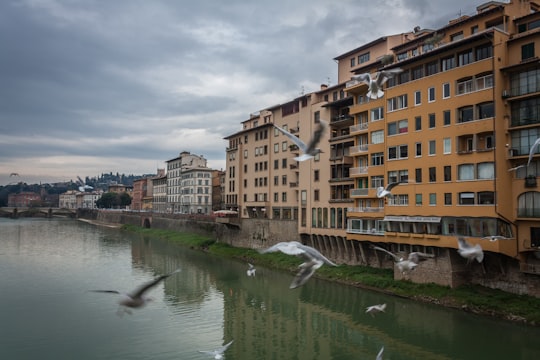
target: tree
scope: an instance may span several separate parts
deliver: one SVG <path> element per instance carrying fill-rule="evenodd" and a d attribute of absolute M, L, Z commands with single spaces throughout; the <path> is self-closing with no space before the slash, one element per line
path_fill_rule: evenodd
<path fill-rule="evenodd" d="M 119 204 L 118 194 L 113 192 L 107 192 L 102 195 L 96 202 L 97 207 L 100 208 L 108 208 L 108 209 L 117 207 Z"/>
<path fill-rule="evenodd" d="M 128 193 L 124 192 L 120 194 L 119 195 L 119 204 L 123 207 L 129 206 L 131 204 L 132 200 L 131 196 Z"/>

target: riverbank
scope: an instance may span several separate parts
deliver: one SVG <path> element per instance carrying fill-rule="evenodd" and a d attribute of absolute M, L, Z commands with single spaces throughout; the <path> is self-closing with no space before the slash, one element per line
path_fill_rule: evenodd
<path fill-rule="evenodd" d="M 461 310 L 472 313 L 535 326 L 540 326 L 540 299 L 524 295 L 518 295 L 474 285 L 451 288 L 433 284 L 419 284 L 403 280 L 394 280 L 392 270 L 359 266 L 341 265 L 337 267 L 322 266 L 315 274 L 316 277 L 374 291 L 379 291 L 387 294 Z M 203 235 L 165 230 L 147 229 L 131 225 L 124 225 L 120 229 L 151 237 L 155 237 L 207 252 L 216 256 L 226 257 L 253 264 L 278 269 L 295 273 L 301 261 L 297 258 L 279 253 L 261 254 L 252 249 L 232 247 L 226 244 L 216 242 L 212 238 Z"/>

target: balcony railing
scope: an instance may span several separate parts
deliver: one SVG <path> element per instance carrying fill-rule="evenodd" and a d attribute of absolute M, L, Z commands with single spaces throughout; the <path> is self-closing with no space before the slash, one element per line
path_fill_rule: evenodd
<path fill-rule="evenodd" d="M 368 144 L 363 144 L 361 145 L 353 146 L 349 148 L 350 154 L 352 155 L 364 153 L 368 151 Z"/>
<path fill-rule="evenodd" d="M 384 208 L 380 207 L 349 207 L 347 211 L 349 212 L 347 213 L 354 212 L 379 212 L 384 210 Z"/>
<path fill-rule="evenodd" d="M 347 233 L 362 234 L 374 235 L 378 236 L 382 236 L 386 233 L 385 232 L 380 230 L 374 229 L 367 230 L 365 229 L 361 229 L 347 228 Z"/>
<path fill-rule="evenodd" d="M 349 171 L 350 176 L 357 175 L 364 175 L 368 173 L 368 167 L 352 167 L 354 168 L 350 168 Z"/>
<path fill-rule="evenodd" d="M 368 188 L 358 188 L 356 189 L 351 189 L 350 192 L 351 196 L 368 196 L 369 190 Z"/>
<path fill-rule="evenodd" d="M 349 127 L 349 131 L 351 134 L 359 132 L 368 130 L 368 122 L 363 123 L 357 124 Z"/>

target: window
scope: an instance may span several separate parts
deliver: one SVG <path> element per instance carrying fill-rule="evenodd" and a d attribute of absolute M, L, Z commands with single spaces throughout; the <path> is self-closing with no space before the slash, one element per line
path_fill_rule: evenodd
<path fill-rule="evenodd" d="M 287 141 L 283 141 L 282 144 L 282 151 L 286 151 L 288 146 L 287 143 Z"/>
<path fill-rule="evenodd" d="M 384 141 L 384 131 L 382 130 L 377 130 L 379 131 L 375 131 L 371 132 L 371 142 L 372 144 L 376 144 L 383 143 Z"/>
<path fill-rule="evenodd" d="M 279 200 L 279 194 L 280 193 L 276 192 L 274 194 L 274 202 L 278 202 Z"/>
<path fill-rule="evenodd" d="M 436 153 L 436 140 L 430 140 L 428 143 L 428 147 L 429 147 L 428 151 L 428 155 L 435 155 Z"/>
<path fill-rule="evenodd" d="M 477 202 L 478 204 L 487 205 L 494 204 L 495 195 L 494 192 L 488 191 L 477 192 Z"/>
<path fill-rule="evenodd" d="M 473 107 L 471 106 L 467 106 L 458 109 L 458 114 L 459 118 L 458 122 L 460 123 L 472 121 L 474 119 L 473 116 Z"/>
<path fill-rule="evenodd" d="M 388 183 L 398 182 L 398 172 L 396 171 L 389 171 L 388 174 Z"/>
<path fill-rule="evenodd" d="M 432 62 L 426 64 L 426 74 L 427 76 L 436 74 L 438 71 L 438 61 L 436 60 Z"/>
<path fill-rule="evenodd" d="M 274 169 L 279 169 L 279 161 L 280 160 L 276 159 L 274 161 Z"/>
<path fill-rule="evenodd" d="M 415 171 L 415 182 L 417 183 L 421 183 L 422 181 L 422 169 L 420 168 L 416 168 Z"/>
<path fill-rule="evenodd" d="M 350 59 L 350 67 L 354 67 L 356 64 L 355 62 L 356 58 L 354 57 Z"/>
<path fill-rule="evenodd" d="M 478 116 L 477 114 L 477 119 L 493 118 L 494 114 L 494 106 L 493 102 L 488 102 L 486 103 L 478 104 L 477 106 Z"/>
<path fill-rule="evenodd" d="M 494 87 L 493 86 L 493 74 L 488 74 L 483 76 L 479 76 L 475 78 L 475 81 L 476 91 Z"/>
<path fill-rule="evenodd" d="M 397 96 L 388 100 L 388 112 L 393 111 L 405 108 L 408 106 L 407 97 L 407 93 L 403 95 Z"/>
<path fill-rule="evenodd" d="M 451 123 L 451 115 L 450 110 L 447 110 L 443 111 L 443 125 L 446 126 L 450 125 Z"/>
<path fill-rule="evenodd" d="M 319 190 L 317 189 L 315 190 L 314 191 L 314 201 L 319 201 Z"/>
<path fill-rule="evenodd" d="M 422 155 L 422 145 L 419 141 L 418 143 L 415 143 L 415 156 L 417 157 L 421 157 Z"/>
<path fill-rule="evenodd" d="M 274 185 L 277 185 L 275 186 L 279 185 L 279 176 L 274 176 Z"/>
<path fill-rule="evenodd" d="M 436 167 L 430 167 L 429 170 L 429 182 L 436 182 Z"/>
<path fill-rule="evenodd" d="M 480 179 L 494 179 L 494 163 L 492 162 L 485 162 L 477 164 L 477 178 Z"/>
<path fill-rule="evenodd" d="M 287 192 L 282 192 L 282 201 L 285 202 L 287 201 Z"/>
<path fill-rule="evenodd" d="M 275 143 L 274 146 L 274 152 L 277 153 L 279 152 L 279 143 Z"/>
<path fill-rule="evenodd" d="M 398 134 L 407 133 L 408 131 L 408 120 L 404 119 L 406 120 L 401 120 L 396 122 L 388 123 L 388 135 L 394 135 Z"/>
<path fill-rule="evenodd" d="M 363 54 L 362 54 L 358 56 L 358 64 L 360 64 L 366 62 L 370 60 L 370 53 L 368 52 Z"/>
<path fill-rule="evenodd" d="M 401 145 L 397 146 L 393 146 L 388 148 L 388 158 L 391 160 L 407 158 L 408 156 L 408 145 Z"/>
<path fill-rule="evenodd" d="M 319 170 L 314 170 L 314 181 L 319 181 Z"/>
<path fill-rule="evenodd" d="M 452 193 L 444 193 L 444 205 L 452 205 Z"/>
<path fill-rule="evenodd" d="M 464 38 L 464 35 L 462 31 L 459 32 L 451 35 L 450 36 L 450 41 L 452 42 L 460 40 Z"/>
<path fill-rule="evenodd" d="M 540 217 L 540 192 L 534 192 L 526 192 L 519 195 L 518 200 L 518 217 L 536 217 L 536 218 Z"/>
<path fill-rule="evenodd" d="M 421 116 L 416 116 L 415 119 L 415 130 L 418 131 L 422 129 L 422 127 Z"/>
<path fill-rule="evenodd" d="M 450 96 L 450 84 L 448 83 L 444 83 L 443 86 L 443 99 L 449 98 Z"/>
<path fill-rule="evenodd" d="M 457 81 L 456 91 L 458 95 L 469 93 L 473 91 L 473 81 L 471 77 L 466 77 L 468 78 L 461 79 Z"/>
<path fill-rule="evenodd" d="M 473 62 L 473 56 L 472 49 L 469 49 L 465 51 L 458 54 L 458 66 L 464 66 Z"/>
<path fill-rule="evenodd" d="M 422 205 L 422 194 L 416 194 L 415 197 L 415 204 L 418 205 Z"/>
<path fill-rule="evenodd" d="M 384 154 L 381 152 L 377 153 L 375 153 L 371 154 L 371 165 L 374 166 L 379 166 L 384 164 Z"/>
<path fill-rule="evenodd" d="M 475 196 L 474 192 L 463 192 L 459 193 L 459 204 L 462 205 L 474 205 L 475 203 Z"/>
<path fill-rule="evenodd" d="M 451 152 L 451 139 L 449 138 L 444 138 L 443 141 L 443 154 L 450 154 Z"/>
<path fill-rule="evenodd" d="M 474 168 L 473 164 L 460 164 L 462 165 L 458 165 L 458 180 L 474 180 Z"/>
<path fill-rule="evenodd" d="M 530 44 L 526 44 L 521 47 L 521 60 L 524 60 L 535 57 L 534 56 L 534 43 L 528 43 Z"/>
<path fill-rule="evenodd" d="M 429 127 L 430 128 L 434 128 L 436 125 L 436 120 L 435 115 L 436 114 L 432 113 L 428 115 Z"/>
<path fill-rule="evenodd" d="M 444 166 L 444 181 L 451 181 L 451 166 Z"/>
<path fill-rule="evenodd" d="M 248 150 L 246 150 L 248 149 L 244 150 L 244 157 L 245 159 L 248 158 Z"/>
<path fill-rule="evenodd" d="M 483 45 L 476 48 L 476 61 L 492 57 L 493 53 L 493 48 L 490 43 L 485 45 Z"/>
<path fill-rule="evenodd" d="M 455 57 L 453 56 L 449 56 L 451 57 L 443 58 L 441 61 L 442 72 L 443 71 L 447 71 L 456 67 Z"/>
<path fill-rule="evenodd" d="M 282 168 L 286 168 L 287 166 L 287 158 L 283 158 L 282 161 Z"/>
<path fill-rule="evenodd" d="M 376 121 L 384 119 L 384 109 L 383 107 L 379 107 L 377 108 L 371 109 L 371 121 Z"/>
<path fill-rule="evenodd" d="M 428 87 L 428 102 L 434 102 L 435 100 L 435 89 L 434 87 L 430 87 L 429 89 Z"/>
<path fill-rule="evenodd" d="M 383 186 L 384 186 L 384 176 L 372 176 L 371 179 L 371 187 L 373 188 L 377 188 Z"/>
<path fill-rule="evenodd" d="M 436 205 L 436 193 L 430 193 L 429 196 L 429 205 Z"/>
<path fill-rule="evenodd" d="M 424 75 L 424 69 L 422 65 L 421 65 L 412 69 L 412 80 L 416 80 L 422 78 Z"/>
<path fill-rule="evenodd" d="M 282 178 L 282 185 L 287 185 L 287 175 L 283 175 Z"/>
<path fill-rule="evenodd" d="M 421 91 L 419 90 L 417 91 L 415 91 L 414 96 L 415 101 L 415 105 L 420 105 L 421 103 Z"/>

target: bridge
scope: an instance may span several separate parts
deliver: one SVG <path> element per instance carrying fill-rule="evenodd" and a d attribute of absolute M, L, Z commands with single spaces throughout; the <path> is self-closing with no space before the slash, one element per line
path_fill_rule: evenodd
<path fill-rule="evenodd" d="M 55 217 L 76 217 L 77 213 L 76 209 L 59 208 L 47 207 L 0 207 L 0 217 L 18 218 L 21 217 L 44 217 L 48 218 Z"/>

